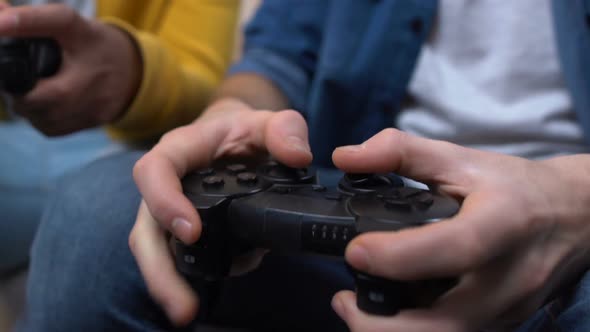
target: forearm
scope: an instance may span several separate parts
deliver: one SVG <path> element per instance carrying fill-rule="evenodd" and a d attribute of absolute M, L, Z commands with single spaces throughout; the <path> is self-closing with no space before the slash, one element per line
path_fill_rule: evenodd
<path fill-rule="evenodd" d="M 229 99 L 233 99 L 242 102 L 255 109 L 276 110 L 281 110 L 291 108 L 286 97 L 279 88 L 274 85 L 270 80 L 260 75 L 252 73 L 240 73 L 231 76 L 224 81 L 217 91 L 213 99 L 213 102 Z"/>
<path fill-rule="evenodd" d="M 127 31 L 135 42 L 140 52 L 143 66 L 142 80 L 138 90 L 123 117 L 109 126 L 109 132 L 114 137 L 132 141 L 142 140 L 157 137 L 175 127 L 189 123 L 199 116 L 206 107 L 227 70 L 231 58 L 237 13 L 239 1 L 182 1 L 164 2 L 166 9 L 163 13 L 156 5 L 137 6 L 141 14 L 147 16 L 154 15 L 162 19 L 157 28 L 144 24 L 132 25 L 132 20 L 113 5 L 110 11 L 103 11 L 102 20 Z"/>

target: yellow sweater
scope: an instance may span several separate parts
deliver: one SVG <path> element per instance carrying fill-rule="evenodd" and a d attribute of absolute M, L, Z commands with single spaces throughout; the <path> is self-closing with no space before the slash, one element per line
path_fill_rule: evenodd
<path fill-rule="evenodd" d="M 99 19 L 127 31 L 135 40 L 140 51 L 143 62 L 143 77 L 138 91 L 133 101 L 123 117 L 107 127 L 109 133 L 116 138 L 134 141 L 155 137 L 177 126 L 188 123 L 197 117 L 206 105 L 214 88 L 220 81 L 231 59 L 239 1 L 235 0 L 97 0 L 97 15 Z"/>

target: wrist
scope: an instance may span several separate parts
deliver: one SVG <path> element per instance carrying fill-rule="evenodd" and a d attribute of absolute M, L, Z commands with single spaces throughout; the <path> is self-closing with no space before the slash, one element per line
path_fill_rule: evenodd
<path fill-rule="evenodd" d="M 104 28 L 106 39 L 113 41 L 108 44 L 112 47 L 116 47 L 116 63 L 119 65 L 115 67 L 115 74 L 120 78 L 119 83 L 117 97 L 119 101 L 113 112 L 108 122 L 115 122 L 124 116 L 132 104 L 140 88 L 143 75 L 143 63 L 139 47 L 131 34 L 115 25 L 98 22 Z"/>
<path fill-rule="evenodd" d="M 202 116 L 222 113 L 227 114 L 228 112 L 233 113 L 247 111 L 255 111 L 256 109 L 249 104 L 239 98 L 231 97 L 223 97 L 213 101 L 207 108 L 204 112 Z"/>

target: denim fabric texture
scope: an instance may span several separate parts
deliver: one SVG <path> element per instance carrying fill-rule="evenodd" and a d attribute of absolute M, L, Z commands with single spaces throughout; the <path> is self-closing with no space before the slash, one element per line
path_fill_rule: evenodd
<path fill-rule="evenodd" d="M 369 0 L 283 0 L 265 2 L 247 29 L 244 58 L 233 67 L 231 73 L 256 72 L 274 81 L 308 120 L 312 149 L 320 166 L 331 166 L 331 152 L 335 146 L 360 143 L 383 128 L 392 126 L 421 46 L 428 34 L 436 13 L 437 1 Z M 66 177 L 59 187 L 59 193 L 52 198 L 35 243 L 28 293 L 27 315 L 21 323 L 19 331 L 55 331 L 172 330 L 162 313 L 148 295 L 136 265 L 127 247 L 127 237 L 132 226 L 139 201 L 139 195 L 131 178 L 131 167 L 140 154 L 122 154 L 95 163 Z M 335 290 L 352 287 L 350 277 L 340 262 L 322 261 L 316 258 L 269 256 L 259 270 L 242 278 L 236 278 L 226 287 L 215 318 L 227 324 L 264 329 L 307 331 L 314 330 L 337 331 L 346 329 L 330 310 L 329 301 Z M 552 5 L 562 68 L 580 122 L 586 133 L 590 133 L 590 0 L 553 0 Z M 590 276 L 586 275 L 572 292 L 538 311 L 518 332 L 560 331 L 590 331 Z"/>
<path fill-rule="evenodd" d="M 130 172 L 141 152 L 125 152 L 99 160 L 62 178 L 59 183 L 60 193 L 51 198 L 33 247 L 31 268 L 28 281 L 26 314 L 20 322 L 17 331 L 42 331 L 47 332 L 80 331 L 194 331 L 194 326 L 175 330 L 155 302 L 150 298 L 138 268 L 128 247 L 128 236 L 134 222 L 140 198 Z M 330 305 L 331 298 L 337 290 L 354 288 L 353 281 L 342 260 L 309 255 L 287 256 L 269 253 L 259 268 L 253 272 L 227 281 L 208 323 L 236 327 L 246 327 L 256 331 L 264 330 L 299 331 L 347 331 L 346 327 L 333 312 Z M 590 331 L 590 272 L 575 288 L 536 313 L 517 332 L 565 331 L 569 332 Z M 320 171 L 320 177 L 324 183 L 334 183 L 338 178 L 331 172 Z"/>
<path fill-rule="evenodd" d="M 16 331 L 182 331 L 171 326 L 162 312 L 150 297 L 128 246 L 128 236 L 135 220 L 140 197 L 132 178 L 132 168 L 141 152 L 118 154 L 98 161 L 63 178 L 59 183 L 60 195 L 52 196 L 33 247 L 32 260 L 28 283 L 26 316 L 21 321 Z M 257 330 L 308 331 L 346 331 L 345 326 L 331 309 L 331 297 L 337 290 L 353 288 L 352 280 L 342 261 L 320 257 L 282 256 L 268 254 L 257 270 L 244 276 L 229 279 L 211 316 L 211 322 L 227 326 L 248 327 Z"/>
<path fill-rule="evenodd" d="M 43 207 L 48 197 L 55 194 L 55 182 L 58 177 L 91 161 L 122 149 L 123 147 L 111 141 L 102 130 L 98 129 L 84 131 L 64 137 L 48 139 L 22 120 L 9 122 L 0 122 L 0 139 L 2 151 L 0 155 L 0 210 L 3 216 L 0 225 L 0 274 L 21 266 L 27 262 L 29 250 L 36 229 L 41 217 Z"/>

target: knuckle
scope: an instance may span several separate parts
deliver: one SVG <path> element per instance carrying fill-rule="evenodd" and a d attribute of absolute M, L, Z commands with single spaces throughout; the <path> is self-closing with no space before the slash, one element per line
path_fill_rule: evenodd
<path fill-rule="evenodd" d="M 485 254 L 486 250 L 482 236 L 476 228 L 472 227 L 466 227 L 466 230 L 461 235 L 461 241 L 456 242 L 460 247 L 457 252 L 462 252 L 467 254 L 458 256 L 456 261 L 458 265 L 458 269 L 465 271 L 470 270 L 475 266 L 480 263 L 482 258 Z"/>
<path fill-rule="evenodd" d="M 168 144 L 172 144 L 177 141 L 180 140 L 185 140 L 186 138 L 186 134 L 184 133 L 186 130 L 186 126 L 182 126 L 184 127 L 179 127 L 166 133 L 162 135 L 158 144 L 166 145 Z"/>
<path fill-rule="evenodd" d="M 63 27 L 67 29 L 75 25 L 79 17 L 77 12 L 72 8 L 66 5 L 62 4 L 58 4 L 59 8 L 57 9 L 62 13 L 63 23 Z"/>
<path fill-rule="evenodd" d="M 407 139 L 408 134 L 405 133 L 399 130 L 392 128 L 387 128 L 382 131 L 380 135 L 384 136 L 388 142 L 389 143 L 398 143 Z"/>
<path fill-rule="evenodd" d="M 536 256 L 529 259 L 527 271 L 529 273 L 525 273 L 523 277 L 524 279 L 522 283 L 523 286 L 521 290 L 523 296 L 528 297 L 537 294 L 540 290 L 546 286 L 552 274 L 552 269 L 545 258 L 540 255 L 536 255 Z"/>
<path fill-rule="evenodd" d="M 158 157 L 153 150 L 144 155 L 138 160 L 135 163 L 132 170 L 132 174 L 136 184 L 140 185 L 144 182 L 143 179 L 148 179 L 149 182 L 153 178 L 149 175 L 154 173 L 154 169 L 158 162 Z M 140 191 L 142 190 L 141 186 L 139 187 Z"/>
<path fill-rule="evenodd" d="M 131 232 L 128 238 L 128 245 L 132 253 L 135 255 L 137 250 L 138 245 L 137 234 L 135 227 L 134 227 Z"/>
<path fill-rule="evenodd" d="M 147 207 L 150 213 L 157 222 L 161 225 L 169 229 L 170 228 L 171 220 L 170 215 L 171 217 L 171 212 L 169 206 L 165 201 L 155 200 L 150 203 Z"/>
<path fill-rule="evenodd" d="M 52 101 L 58 101 L 62 104 L 66 104 L 74 90 L 70 84 L 64 80 L 55 80 L 49 84 L 46 85 L 46 91 L 43 93 L 49 96 Z"/>
<path fill-rule="evenodd" d="M 149 167 L 150 163 L 151 156 L 150 158 L 150 153 L 148 153 L 141 158 L 134 164 L 132 172 L 133 176 L 137 183 L 137 179 L 142 177 L 146 172 L 146 171 Z"/>

